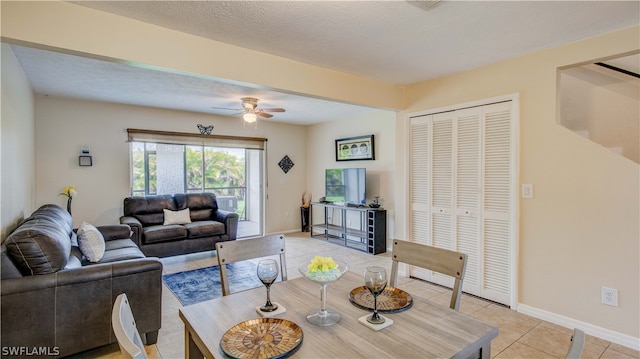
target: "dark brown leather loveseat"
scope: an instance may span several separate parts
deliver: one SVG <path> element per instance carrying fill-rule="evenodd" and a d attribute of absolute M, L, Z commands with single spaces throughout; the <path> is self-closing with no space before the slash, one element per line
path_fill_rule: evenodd
<path fill-rule="evenodd" d="M 19 225 L 1 244 L 1 335 L 2 357 L 63 357 L 116 342 L 111 325 L 112 307 L 119 293 L 127 293 L 138 328 L 148 344 L 155 343 L 161 326 L 162 264 L 158 258 L 147 258 L 130 239 L 131 229 L 125 225 L 116 225 L 97 227 L 104 238 L 104 254 L 98 262 L 89 262 L 77 245 L 77 236 L 73 229 L 71 216 L 62 207 L 49 204 L 41 207 Z"/>
<path fill-rule="evenodd" d="M 190 253 L 214 250 L 216 242 L 235 240 L 237 236 L 238 217 L 236 213 L 222 210 L 218 208 L 215 193 L 191 193 L 186 194 L 139 196 L 124 198 L 124 214 L 120 219 L 120 223 L 129 225 L 133 231 L 132 238 L 146 255 L 162 257 Z M 165 210 L 176 212 L 185 210 L 189 210 L 189 223 L 173 224 L 165 224 Z"/>

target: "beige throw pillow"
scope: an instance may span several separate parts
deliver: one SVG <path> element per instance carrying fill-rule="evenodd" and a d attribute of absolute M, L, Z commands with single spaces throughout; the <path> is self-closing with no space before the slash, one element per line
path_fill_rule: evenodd
<path fill-rule="evenodd" d="M 164 221 L 163 225 L 178 224 L 184 224 L 191 223 L 189 207 L 185 209 L 178 211 L 173 211 L 164 209 Z"/>
<path fill-rule="evenodd" d="M 83 221 L 77 232 L 78 242 L 78 246 L 83 255 L 91 262 L 99 262 L 105 254 L 105 241 L 103 236 L 99 230 L 94 226 Z"/>

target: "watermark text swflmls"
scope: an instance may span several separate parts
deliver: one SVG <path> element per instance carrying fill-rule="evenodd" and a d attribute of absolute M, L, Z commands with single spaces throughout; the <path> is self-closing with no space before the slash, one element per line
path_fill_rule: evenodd
<path fill-rule="evenodd" d="M 15 347 L 9 346 L 5 347 L 2 347 L 1 352 L 2 356 L 58 356 L 60 353 L 59 347 L 23 347 L 17 346 Z"/>

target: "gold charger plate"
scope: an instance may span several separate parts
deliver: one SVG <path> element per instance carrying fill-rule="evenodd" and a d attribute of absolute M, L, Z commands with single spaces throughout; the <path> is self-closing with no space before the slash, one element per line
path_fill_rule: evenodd
<path fill-rule="evenodd" d="M 382 313 L 391 313 L 403 311 L 410 308 L 413 304 L 413 300 L 410 294 L 402 290 L 392 287 L 387 286 L 377 298 L 378 311 Z M 374 307 L 374 297 L 365 286 L 360 286 L 352 290 L 349 295 L 349 299 L 351 303 L 360 308 L 373 311 Z"/>
<path fill-rule="evenodd" d="M 283 358 L 292 353 L 300 346 L 303 340 L 303 336 L 302 329 L 296 324 L 287 320 L 278 318 L 259 318 L 242 322 L 229 329 L 223 336 L 220 342 L 221 348 L 226 355 L 232 358 Z"/>

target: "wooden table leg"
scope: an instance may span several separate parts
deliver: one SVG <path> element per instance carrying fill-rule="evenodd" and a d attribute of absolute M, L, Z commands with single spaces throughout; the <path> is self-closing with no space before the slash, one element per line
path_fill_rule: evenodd
<path fill-rule="evenodd" d="M 191 333 L 185 325 L 185 359 L 205 359 L 203 354 L 196 344 L 191 335 Z"/>
<path fill-rule="evenodd" d="M 491 343 L 489 340 L 489 342 L 484 344 L 481 348 L 481 352 L 480 354 L 482 359 L 490 359 L 491 357 Z"/>

